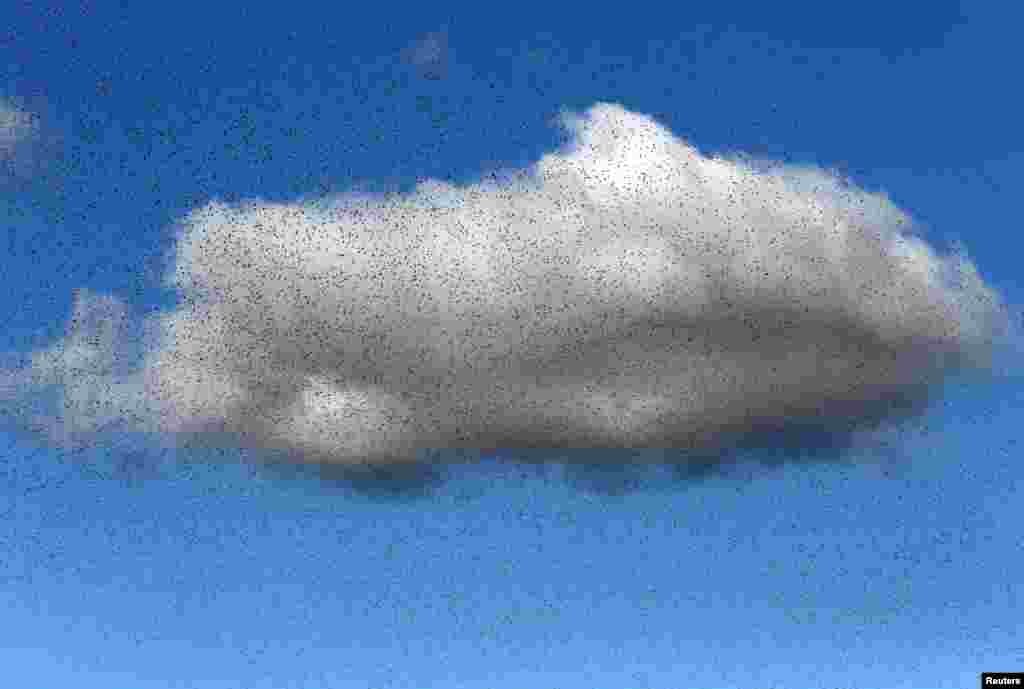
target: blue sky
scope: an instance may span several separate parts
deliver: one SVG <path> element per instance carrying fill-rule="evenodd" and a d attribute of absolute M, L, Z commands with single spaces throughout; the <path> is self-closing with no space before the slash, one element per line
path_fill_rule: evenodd
<path fill-rule="evenodd" d="M 122 313 L 126 333 L 112 362 L 130 372 L 76 374 L 98 386 L 64 384 L 74 405 L 112 381 L 113 429 L 78 438 L 72 449 L 39 432 L 35 418 L 55 419 L 59 388 L 9 376 L 0 467 L 0 660 L 17 687 L 958 687 L 974 685 L 980 672 L 1024 668 L 1019 618 L 1024 535 L 1019 514 L 1021 378 L 964 376 L 932 381 L 927 408 L 915 417 L 851 435 L 798 431 L 745 445 L 706 465 L 638 462 L 650 454 L 619 449 L 540 455 L 506 446 L 478 462 L 472 450 L 425 468 L 363 476 L 295 463 L 298 433 L 270 453 L 226 442 L 168 446 L 125 421 L 150 410 L 130 395 L 153 350 L 144 327 L 192 310 L 168 274 L 245 282 L 208 261 L 235 228 L 337 194 L 398 192 L 406 200 L 428 178 L 465 186 L 541 161 L 573 161 L 559 116 L 607 102 L 613 121 L 652 122 L 708 159 L 740 154 L 839 171 L 868 193 L 885 194 L 941 253 L 959 242 L 985 282 L 1015 310 L 1024 300 L 1017 276 L 1022 245 L 1012 193 L 1024 162 L 1013 66 L 1021 61 L 1010 10 L 932 2 L 925 16 L 873 1 L 838 10 L 794 2 L 787 11 L 736 4 L 668 13 L 479 7 L 368 10 L 364 16 L 322 7 L 87 6 L 8 8 L 0 65 L 0 204 L 5 288 L 0 299 L 2 371 L 22 371 L 35 352 L 77 352 L 65 338 L 72 314 L 98 315 L 98 330 Z M 247 202 L 258 210 L 195 226 L 217 240 L 182 258 L 187 220 L 209 205 Z M 266 440 L 239 416 L 229 416 L 245 436 Z M 601 141 L 599 123 L 575 142 Z"/>

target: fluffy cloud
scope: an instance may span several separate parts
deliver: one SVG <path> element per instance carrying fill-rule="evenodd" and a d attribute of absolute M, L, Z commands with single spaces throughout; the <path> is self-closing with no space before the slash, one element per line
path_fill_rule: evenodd
<path fill-rule="evenodd" d="M 297 457 L 350 464 L 409 461 L 426 448 L 617 448 L 717 446 L 755 428 L 803 419 L 834 420 L 881 408 L 895 397 L 919 395 L 956 369 L 986 366 L 1007 322 L 1001 303 L 962 254 L 940 256 L 912 232 L 913 221 L 882 195 L 867 193 L 822 170 L 705 156 L 650 118 L 601 103 L 581 114 L 563 115 L 571 143 L 520 172 L 460 187 L 432 180 L 404 195 L 346 195 L 316 202 L 211 204 L 183 219 L 170 281 L 186 297 L 183 307 L 152 322 L 145 355 L 135 372 L 115 372 L 116 328 L 124 313 L 114 301 L 82 293 L 66 341 L 36 356 L 30 369 L 36 381 L 64 382 L 65 425 L 84 431 L 117 421 L 192 437 L 231 437 L 247 445 L 295 450 Z"/>
<path fill-rule="evenodd" d="M 0 162 L 9 165 L 15 163 L 24 146 L 38 134 L 38 122 L 34 116 L 16 107 L 11 103 L 0 98 Z"/>
<path fill-rule="evenodd" d="M 433 80 L 443 79 L 447 71 L 449 56 L 447 27 L 438 31 L 427 34 L 414 42 L 403 51 L 402 56 L 404 61 L 414 67 L 422 77 Z"/>
<path fill-rule="evenodd" d="M 142 388 L 139 374 L 128 369 L 121 358 L 130 351 L 125 342 L 129 327 L 127 307 L 115 298 L 80 289 L 75 296 L 73 311 L 63 338 L 53 346 L 33 353 L 26 365 L 0 370 L 0 399 L 9 402 L 4 411 L 21 425 L 40 432 L 59 445 L 72 448 L 88 441 L 98 432 L 114 428 L 151 428 L 152 411 Z"/>

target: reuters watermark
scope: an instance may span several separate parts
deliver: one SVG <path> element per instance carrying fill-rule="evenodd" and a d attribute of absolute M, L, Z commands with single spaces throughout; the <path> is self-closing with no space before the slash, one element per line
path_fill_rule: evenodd
<path fill-rule="evenodd" d="M 1019 687 L 1024 689 L 1024 672 L 985 672 L 981 674 L 981 685 L 982 689 L 994 687 Z"/>

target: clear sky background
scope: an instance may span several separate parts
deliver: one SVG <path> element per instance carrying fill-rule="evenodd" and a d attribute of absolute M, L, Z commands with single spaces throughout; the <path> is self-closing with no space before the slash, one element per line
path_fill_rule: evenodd
<path fill-rule="evenodd" d="M 801 435 L 776 447 L 741 450 L 732 461 L 703 471 L 660 465 L 640 469 L 620 450 L 607 466 L 520 462 L 511 448 L 485 460 L 440 466 L 425 475 L 357 480 L 284 464 L 256 466 L 256 451 L 162 450 L 131 434 L 110 434 L 75 452 L 52 448 L 13 423 L 0 436 L 0 662 L 11 687 L 417 687 L 864 687 L 967 687 L 984 671 L 1024 669 L 1021 419 L 1024 385 L 1014 376 L 993 384 L 953 380 L 923 415 L 846 448 Z M 882 191 L 920 222 L 933 246 L 962 242 L 985 280 L 1013 304 L 1024 303 L 1018 262 L 1024 248 L 1015 193 L 1022 181 L 1019 12 L 988 3 L 932 2 L 922 9 L 872 1 L 847 5 L 720 3 L 665 12 L 639 7 L 578 10 L 567 6 L 367 7 L 179 2 L 125 9 L 106 2 L 1 5 L 0 94 L 8 113 L 0 132 L 0 348 L 9 366 L 62 337 L 77 288 L 116 296 L 137 320 L 173 307 L 178 296 L 162 282 L 177 219 L 210 201 L 255 198 L 282 203 L 345 190 L 407 190 L 427 177 L 459 181 L 532 163 L 564 141 L 551 117 L 604 100 L 653 117 L 706 154 L 738 152 L 841 170 L 867 190 Z"/>

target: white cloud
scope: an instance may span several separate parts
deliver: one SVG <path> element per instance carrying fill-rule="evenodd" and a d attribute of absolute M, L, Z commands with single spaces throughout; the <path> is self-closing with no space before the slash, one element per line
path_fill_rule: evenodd
<path fill-rule="evenodd" d="M 183 291 L 188 305 L 154 321 L 151 345 L 137 372 L 114 372 L 116 329 L 125 313 L 110 299 L 83 294 L 76 308 L 77 321 L 62 344 L 33 358 L 31 370 L 38 381 L 63 379 L 70 426 L 85 430 L 118 420 L 178 434 L 228 431 L 245 444 L 299 450 L 308 458 L 351 464 L 411 460 L 419 449 L 461 447 L 683 447 L 715 445 L 757 425 L 822 414 L 824 419 L 880 406 L 889 395 L 919 391 L 959 364 L 985 367 L 1006 319 L 1000 303 L 964 256 L 940 256 L 910 232 L 913 221 L 882 195 L 866 193 L 821 170 L 705 157 L 650 118 L 601 103 L 582 114 L 564 115 L 573 142 L 509 179 L 457 186 L 431 180 L 407 195 L 344 195 L 327 203 L 209 205 L 183 219 L 171 283 Z"/>
<path fill-rule="evenodd" d="M 429 33 L 415 41 L 403 51 L 402 56 L 404 61 L 416 68 L 420 75 L 426 78 L 435 80 L 443 78 L 446 74 L 449 55 L 447 27 L 443 27 L 441 30 Z"/>
<path fill-rule="evenodd" d="M 0 99 L 0 160 L 14 158 L 21 146 L 37 134 L 38 128 L 37 118 L 29 113 L 17 108 L 12 104 Z"/>
<path fill-rule="evenodd" d="M 61 135 L 59 131 L 44 125 L 43 120 L 38 113 L 13 100 L 0 97 L 0 183 L 6 178 L 23 179 L 31 178 L 41 171 L 48 160 L 60 144 Z"/>
<path fill-rule="evenodd" d="M 63 338 L 53 346 L 33 353 L 27 365 L 0 371 L 0 400 L 15 401 L 14 415 L 32 430 L 41 431 L 53 441 L 64 446 L 74 446 L 90 435 L 113 426 L 136 427 L 150 414 L 145 413 L 148 404 L 137 378 L 118 358 L 125 353 L 124 341 L 127 324 L 127 308 L 115 298 L 80 289 L 75 296 L 73 311 Z M 56 408 L 45 413 L 27 402 L 27 397 L 46 391 L 56 392 Z"/>

